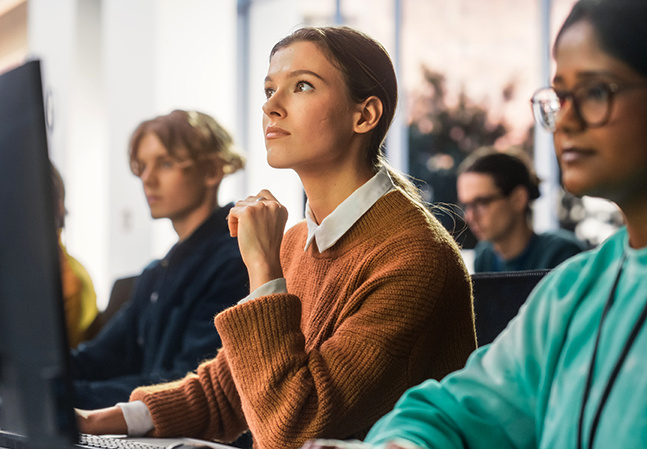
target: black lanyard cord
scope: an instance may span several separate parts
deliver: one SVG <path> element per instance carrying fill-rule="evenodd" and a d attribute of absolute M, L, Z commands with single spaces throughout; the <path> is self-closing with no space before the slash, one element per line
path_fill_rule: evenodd
<path fill-rule="evenodd" d="M 602 407 L 606 402 L 612 387 L 620 371 L 622 365 L 627 356 L 630 349 L 647 318 L 647 303 L 646 303 L 637 322 L 635 324 L 630 335 L 616 364 L 604 391 L 602 396 L 600 405 L 597 410 L 592 423 L 589 448 L 591 448 L 593 440 L 595 436 L 602 411 Z"/>
<path fill-rule="evenodd" d="M 601 415 L 615 381 L 626 358 L 642 327 L 647 319 L 647 304 L 646 302 L 638 319 L 634 325 L 619 357 L 616 362 L 602 395 L 591 425 L 590 435 L 587 447 L 592 449 L 594 440 Z M 615 295 L 626 257 L 623 255 L 617 275 L 602 315 L 597 334 L 593 354 L 590 365 L 585 388 L 578 426 L 578 449 L 582 449 L 582 439 L 584 414 L 591 388 L 595 363 L 603 324 L 609 310 L 613 304 Z"/>
<path fill-rule="evenodd" d="M 577 449 L 582 449 L 583 420 L 586 406 L 592 383 L 593 374 L 593 370 L 597 356 L 598 349 L 601 333 L 602 326 L 605 320 L 607 313 L 614 301 L 615 293 L 623 268 L 624 262 L 624 255 L 621 260 L 619 269 L 617 273 L 616 277 L 603 311 L 596 338 L 592 358 L 590 364 L 584 391 L 578 426 L 577 445 Z M 589 441 L 589 448 L 591 445 L 591 441 Z"/>

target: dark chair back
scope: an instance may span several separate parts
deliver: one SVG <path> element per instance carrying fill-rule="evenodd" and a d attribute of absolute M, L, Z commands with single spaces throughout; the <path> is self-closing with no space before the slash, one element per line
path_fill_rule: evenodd
<path fill-rule="evenodd" d="M 480 346 L 491 343 L 507 325 L 510 320 L 518 313 L 519 309 L 535 286 L 550 270 L 544 269 L 540 270 L 481 273 L 476 273 L 472 275 L 476 332 L 478 345 Z"/>
<path fill-rule="evenodd" d="M 99 313 L 95 319 L 85 332 L 85 340 L 89 340 L 95 337 L 101 329 L 117 312 L 130 298 L 136 281 L 139 276 L 132 276 L 130 277 L 120 278 L 115 281 L 112 288 L 108 304 L 105 310 Z"/>

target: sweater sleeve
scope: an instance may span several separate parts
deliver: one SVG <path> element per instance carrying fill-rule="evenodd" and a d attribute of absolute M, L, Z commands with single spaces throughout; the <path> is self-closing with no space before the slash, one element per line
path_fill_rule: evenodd
<path fill-rule="evenodd" d="M 559 349 L 567 327 L 569 312 L 555 309 L 552 305 L 560 293 L 552 273 L 544 279 L 521 309 L 519 314 L 492 344 L 484 346 L 471 355 L 465 368 L 449 375 L 441 381 L 429 380 L 407 391 L 389 414 L 376 423 L 365 440 L 377 446 L 399 439 L 407 440 L 422 448 L 437 449 L 465 448 L 478 449 L 494 448 L 503 449 L 533 448 L 537 446 L 538 412 L 546 407 L 543 384 L 549 383 L 559 356 Z"/>
<path fill-rule="evenodd" d="M 165 384 L 138 388 L 131 394 L 130 401 L 142 400 L 149 409 L 155 428 L 151 436 L 164 437 L 188 437 L 206 439 L 217 439 L 223 441 L 232 441 L 247 428 L 242 412 L 237 391 L 229 370 L 225 352 L 221 350 L 216 358 L 199 366 L 196 373 L 188 374 L 184 379 Z"/>

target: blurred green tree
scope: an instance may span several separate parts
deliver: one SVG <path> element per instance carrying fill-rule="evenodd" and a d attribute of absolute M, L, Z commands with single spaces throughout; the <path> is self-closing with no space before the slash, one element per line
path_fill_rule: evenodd
<path fill-rule="evenodd" d="M 457 104 L 450 106 L 446 100 L 445 77 L 441 74 L 423 66 L 423 72 L 427 93 L 415 99 L 416 113 L 409 127 L 409 172 L 418 184 L 426 201 L 433 204 L 432 210 L 440 221 L 465 248 L 473 247 L 475 240 L 465 225 L 459 209 L 454 206 L 457 202 L 456 183 L 458 166 L 472 152 L 483 146 L 492 145 L 501 137 L 508 133 L 508 127 L 503 121 L 493 122 L 489 119 L 487 110 L 467 97 L 464 91 L 460 92 Z M 504 88 L 502 93 L 504 101 L 509 100 L 514 92 L 514 85 L 510 84 Z"/>

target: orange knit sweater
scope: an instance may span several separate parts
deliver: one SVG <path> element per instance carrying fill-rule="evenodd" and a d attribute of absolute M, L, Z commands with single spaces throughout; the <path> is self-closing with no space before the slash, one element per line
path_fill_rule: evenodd
<path fill-rule="evenodd" d="M 360 438 L 376 420 L 389 411 L 404 391 L 430 377 L 438 379 L 463 366 L 469 354 L 476 348 L 470 279 L 455 243 L 437 221 L 424 214 L 397 190 L 381 198 L 334 246 L 320 254 L 314 244 L 304 253 L 307 226 L 302 222 L 286 232 L 282 247 L 281 258 L 289 293 L 265 296 L 233 307 L 219 314 L 214 320 L 224 344 L 216 358 L 201 365 L 196 372 L 177 382 L 134 390 L 130 400 L 143 400 L 151 412 L 157 436 L 183 436 L 231 441 L 249 427 L 257 447 L 264 449 L 298 448 L 310 438 Z"/>

